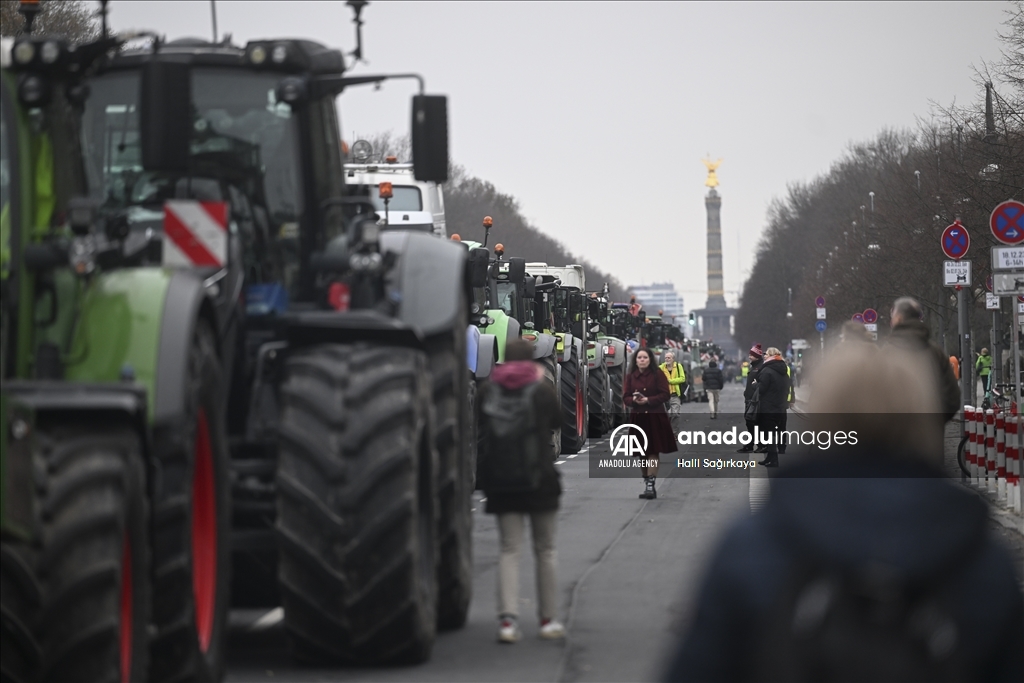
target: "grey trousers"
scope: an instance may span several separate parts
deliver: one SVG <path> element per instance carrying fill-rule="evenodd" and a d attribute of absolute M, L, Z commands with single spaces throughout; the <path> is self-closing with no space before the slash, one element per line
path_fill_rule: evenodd
<path fill-rule="evenodd" d="M 519 589 L 519 568 L 524 536 L 525 518 L 529 515 L 536 566 L 536 575 L 538 602 L 538 616 L 540 620 L 555 619 L 557 615 L 557 561 L 555 542 L 557 511 L 535 513 L 504 513 L 497 515 L 500 543 L 500 554 L 497 586 L 499 615 L 509 615 L 518 617 Z"/>
<path fill-rule="evenodd" d="M 707 390 L 709 402 L 709 407 L 711 415 L 718 415 L 718 408 L 720 400 L 720 390 Z"/>

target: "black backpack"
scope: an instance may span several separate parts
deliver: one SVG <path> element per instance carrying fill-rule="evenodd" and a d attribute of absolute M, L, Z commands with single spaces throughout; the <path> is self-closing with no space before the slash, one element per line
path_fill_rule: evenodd
<path fill-rule="evenodd" d="M 535 491 L 540 487 L 542 455 L 546 452 L 538 429 L 534 405 L 534 393 L 540 383 L 534 382 L 520 389 L 510 390 L 494 383 L 489 386 L 481 408 L 486 427 L 486 433 L 478 476 L 481 488 L 490 493 L 526 493 Z"/>
<path fill-rule="evenodd" d="M 932 579 L 908 580 L 886 567 L 867 565 L 841 571 L 827 568 L 802 557 L 759 630 L 760 647 L 752 661 L 754 679 L 766 681 L 876 681 L 933 682 L 969 680 L 962 639 L 948 603 L 949 572 L 937 572 Z"/>

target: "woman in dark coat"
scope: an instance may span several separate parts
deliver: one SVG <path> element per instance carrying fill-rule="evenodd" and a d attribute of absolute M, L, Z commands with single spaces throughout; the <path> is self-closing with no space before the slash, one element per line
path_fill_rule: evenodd
<path fill-rule="evenodd" d="M 649 499 L 656 499 L 655 481 L 658 471 L 658 459 L 661 453 L 677 452 L 677 448 L 674 434 L 665 407 L 671 397 L 668 381 L 665 375 L 655 364 L 651 353 L 646 349 L 639 349 L 634 355 L 631 371 L 625 377 L 623 389 L 623 402 L 630 411 L 630 422 L 640 428 L 647 435 L 648 445 L 644 458 L 655 462 L 653 466 L 641 468 L 645 483 L 645 490 L 638 497 Z"/>
<path fill-rule="evenodd" d="M 786 364 L 777 348 L 772 347 L 767 350 L 765 360 L 758 373 L 757 386 L 759 397 L 759 408 L 757 422 L 762 434 L 772 433 L 771 443 L 767 447 L 767 457 L 759 464 L 769 467 L 778 466 L 779 441 L 788 403 L 790 383 Z"/>

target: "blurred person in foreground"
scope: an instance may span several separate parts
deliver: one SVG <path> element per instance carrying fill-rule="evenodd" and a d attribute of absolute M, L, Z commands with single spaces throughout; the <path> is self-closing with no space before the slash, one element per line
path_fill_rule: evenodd
<path fill-rule="evenodd" d="M 497 582 L 499 623 L 498 640 L 503 643 L 515 643 L 522 637 L 518 622 L 520 557 L 524 539 L 525 519 L 529 517 L 535 556 L 540 637 L 550 639 L 564 638 L 565 629 L 557 619 L 558 602 L 555 539 L 557 513 L 562 488 L 550 442 L 550 431 L 560 424 L 560 403 L 552 385 L 546 378 L 543 367 L 533 360 L 533 345 L 521 338 L 507 342 L 504 362 L 494 368 L 490 381 L 483 386 L 480 398 L 481 452 L 479 482 L 486 496 L 486 513 L 497 515 L 500 550 Z"/>
<path fill-rule="evenodd" d="M 961 409 L 961 395 L 957 380 L 951 367 L 946 353 L 930 340 L 930 332 L 924 321 L 924 312 L 919 302 L 909 297 L 901 297 L 894 302 L 890 315 L 891 335 L 882 353 L 898 348 L 922 355 L 928 368 L 924 371 L 931 375 L 936 383 L 939 399 L 939 412 L 944 414 L 946 423 Z"/>
<path fill-rule="evenodd" d="M 942 476 L 942 434 L 933 426 L 943 421 L 928 358 L 896 348 L 880 355 L 863 346 L 842 344 L 815 376 L 811 419 L 815 430 L 858 431 L 856 446 L 813 451 L 802 463 L 782 470 L 773 480 L 767 505 L 726 532 L 708 567 L 689 629 L 667 672 L 668 681 L 1024 681 L 1024 601 L 1009 553 L 988 533 L 988 505 L 979 497 Z"/>
<path fill-rule="evenodd" d="M 872 340 L 867 330 L 863 324 L 853 320 L 843 322 L 840 333 L 840 339 L 844 342 L 855 342 L 872 343 Z"/>

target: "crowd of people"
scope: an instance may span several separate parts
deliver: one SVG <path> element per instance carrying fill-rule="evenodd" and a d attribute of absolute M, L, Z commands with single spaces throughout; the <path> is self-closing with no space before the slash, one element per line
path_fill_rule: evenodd
<path fill-rule="evenodd" d="M 930 339 L 919 303 L 903 297 L 891 307 L 891 335 L 881 351 L 857 324 L 843 327 L 841 342 L 823 362 L 810 386 L 807 416 L 814 429 L 857 429 L 859 445 L 833 457 L 796 461 L 771 478 L 771 497 L 762 509 L 734 525 L 719 544 L 700 589 L 694 616 L 666 674 L 666 680 L 1024 680 L 1024 601 L 1010 556 L 989 534 L 986 503 L 942 475 L 943 426 L 959 409 L 959 391 L 948 357 Z M 535 557 L 541 637 L 564 638 L 566 629 L 557 619 L 555 532 L 561 487 L 548 436 L 557 425 L 557 398 L 526 341 L 509 342 L 505 359 L 481 394 L 484 450 L 522 453 L 517 465 L 501 473 L 483 466 L 481 473 L 489 513 L 497 514 L 501 556 L 498 565 L 499 641 L 518 641 L 518 568 L 527 516 L 530 521 Z M 641 499 L 657 499 L 658 456 L 678 451 L 671 421 L 686 385 L 685 373 L 670 353 L 659 366 L 649 348 L 635 351 L 624 381 L 623 399 L 631 422 L 648 435 Z M 776 436 L 787 429 L 787 411 L 795 402 L 791 369 L 778 348 L 752 345 L 744 390 L 747 429 L 774 436 L 740 450 L 764 449 L 763 466 L 777 467 L 786 447 Z M 702 372 L 712 417 L 718 417 L 722 372 L 714 362 Z"/>

